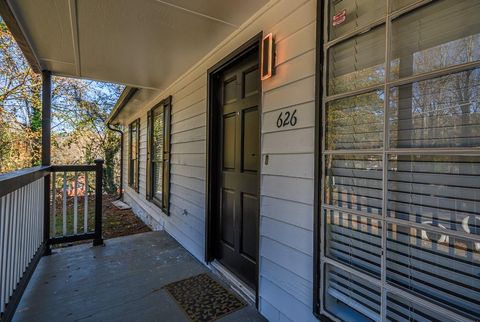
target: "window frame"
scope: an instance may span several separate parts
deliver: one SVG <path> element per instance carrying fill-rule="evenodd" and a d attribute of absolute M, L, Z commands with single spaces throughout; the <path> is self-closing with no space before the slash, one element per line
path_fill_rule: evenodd
<path fill-rule="evenodd" d="M 147 124 L 147 153 L 146 176 L 146 199 L 154 204 L 158 207 L 168 216 L 170 215 L 170 179 L 171 143 L 171 106 L 172 96 L 169 96 L 156 105 L 148 111 Z M 162 195 L 161 199 L 155 196 L 154 189 L 154 182 L 155 184 L 153 167 L 155 162 L 152 157 L 154 149 L 153 127 L 154 125 L 154 114 L 157 109 L 163 109 L 163 146 L 162 175 Z"/>
<path fill-rule="evenodd" d="M 382 278 L 377 280 L 326 256 L 326 241 L 324 221 L 324 198 L 325 158 L 330 155 L 338 155 L 346 152 L 354 155 L 355 149 L 348 151 L 327 150 L 325 146 L 326 110 L 327 104 L 336 100 L 371 92 L 377 89 L 384 90 L 384 110 L 383 149 L 362 152 L 381 155 L 383 164 L 383 177 L 387 178 L 387 174 L 389 156 L 395 154 L 411 155 L 418 154 L 426 156 L 447 154 L 451 156 L 473 155 L 480 156 L 480 151 L 471 147 L 457 148 L 398 148 L 388 147 L 391 127 L 388 121 L 390 108 L 387 94 L 393 88 L 421 81 L 434 79 L 447 75 L 480 68 L 480 61 L 469 62 L 398 78 L 392 80 L 390 76 L 391 42 L 391 27 L 393 21 L 422 7 L 427 6 L 435 2 L 419 0 L 399 9 L 390 11 L 392 0 L 386 0 L 387 8 L 387 14 L 382 18 L 330 41 L 329 29 L 330 25 L 329 0 L 318 0 L 317 4 L 316 67 L 315 105 L 316 109 L 315 124 L 314 223 L 314 244 L 313 263 L 314 269 L 313 284 L 313 314 L 321 320 L 336 320 L 337 318 L 328 312 L 325 307 L 325 292 L 324 288 L 327 265 L 332 265 L 382 288 L 381 299 L 381 311 L 380 318 L 386 318 L 387 302 L 387 294 L 397 295 L 404 299 L 417 302 L 421 307 L 431 309 L 450 317 L 459 317 L 453 311 L 422 299 L 416 295 L 402 291 L 397 287 L 386 284 L 386 254 L 383 250 L 382 261 Z M 386 27 L 386 34 L 385 81 L 380 84 L 338 94 L 327 96 L 328 78 L 328 50 L 337 44 L 360 35 L 382 25 Z M 382 210 L 382 249 L 386 250 L 387 225 L 397 220 L 386 216 L 388 187 L 388 180 L 382 178 L 383 182 Z M 435 232 L 434 228 L 426 226 L 421 229 Z M 450 236 L 457 236 L 454 231 L 447 231 Z M 402 224 L 409 225 L 408 220 Z"/>
<path fill-rule="evenodd" d="M 128 127 L 129 131 L 128 150 L 128 186 L 135 190 L 138 194 L 139 190 L 139 181 L 140 159 L 140 118 L 137 119 L 130 123 Z M 136 137 L 135 139 L 137 144 L 136 153 L 136 167 L 132 162 L 132 145 L 133 141 L 132 130 L 135 126 L 136 132 Z M 135 177 L 132 181 L 133 175 Z"/>

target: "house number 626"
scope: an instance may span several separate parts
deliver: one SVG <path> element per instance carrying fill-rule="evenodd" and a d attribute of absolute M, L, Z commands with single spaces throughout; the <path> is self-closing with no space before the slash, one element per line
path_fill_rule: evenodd
<path fill-rule="evenodd" d="M 297 111 L 296 109 L 292 111 L 294 112 L 286 111 L 285 113 L 281 112 L 278 117 L 276 126 L 279 128 L 285 127 L 289 125 L 294 126 L 297 124 L 297 117 L 295 116 Z"/>

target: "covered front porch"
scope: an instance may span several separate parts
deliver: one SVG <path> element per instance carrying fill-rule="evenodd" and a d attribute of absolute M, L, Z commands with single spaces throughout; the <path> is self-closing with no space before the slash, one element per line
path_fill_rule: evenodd
<path fill-rule="evenodd" d="M 89 165 L 52 165 L 52 77 L 57 76 L 96 80 L 125 85 L 127 94 L 142 89 L 150 93 L 137 99 L 152 99 L 217 46 L 229 35 L 240 31 L 240 27 L 269 1 L 205 1 L 194 3 L 179 1 L 108 1 L 101 3 L 88 1 L 42 2 L 0 0 L 0 13 L 34 72 L 42 74 L 41 166 L 0 175 L 0 321 L 63 321 L 92 320 L 187 321 L 188 317 L 163 288 L 167 284 L 206 272 L 215 279 L 223 283 L 206 265 L 199 262 L 165 232 L 157 232 L 114 239 L 104 242 L 102 232 L 102 214 L 103 160 Z M 249 300 L 243 299 L 246 305 L 233 313 L 222 317 L 222 321 L 259 321 L 263 319 Z M 83 242 L 87 240 L 94 242 L 66 248 L 53 248 L 58 244 Z M 115 131 L 123 132 L 121 126 Z"/>
<path fill-rule="evenodd" d="M 171 237 L 165 231 L 139 234 L 107 240 L 104 247 L 93 247 L 87 244 L 66 248 L 55 249 L 52 255 L 42 258 L 17 308 L 13 321 L 183 321 L 190 321 L 182 309 L 165 289 L 165 285 L 203 273 L 207 273 L 226 287 L 229 291 L 234 292 L 218 275 L 214 275 L 208 268 L 199 262 Z M 246 306 L 217 320 L 219 321 L 265 321 L 252 305 L 245 299 Z"/>

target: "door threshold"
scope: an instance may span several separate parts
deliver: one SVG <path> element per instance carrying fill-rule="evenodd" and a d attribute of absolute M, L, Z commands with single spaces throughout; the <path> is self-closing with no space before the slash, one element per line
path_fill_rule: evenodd
<path fill-rule="evenodd" d="M 252 305 L 255 305 L 256 301 L 256 292 L 245 283 L 236 276 L 218 261 L 214 259 L 209 265 L 209 266 L 213 272 L 226 280 L 232 288 L 248 302 Z"/>

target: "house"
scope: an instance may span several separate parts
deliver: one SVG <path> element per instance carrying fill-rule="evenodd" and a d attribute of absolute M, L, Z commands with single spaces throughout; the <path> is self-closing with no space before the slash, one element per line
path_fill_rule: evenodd
<path fill-rule="evenodd" d="M 10 8 L 18 25 L 17 35 L 34 67 L 59 75 L 97 79 L 127 85 L 107 123 L 122 128 L 124 200 L 144 222 L 157 230 L 164 230 L 202 263 L 228 279 L 254 301 L 259 312 L 270 321 L 342 320 L 347 321 L 479 321 L 480 313 L 480 2 L 473 0 L 331 0 L 183 1 L 179 0 L 105 1 L 81 0 L 59 1 L 1 1 Z"/>

